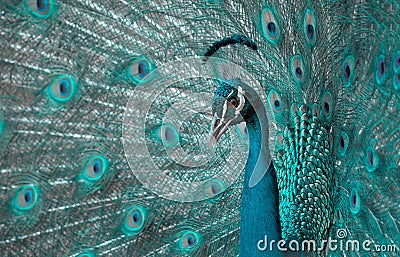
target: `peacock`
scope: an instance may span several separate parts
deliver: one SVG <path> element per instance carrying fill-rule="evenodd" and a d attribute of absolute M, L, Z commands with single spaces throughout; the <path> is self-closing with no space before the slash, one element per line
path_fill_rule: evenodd
<path fill-rule="evenodd" d="M 320 1 L 304 0 L 285 1 L 190 0 L 1 0 L 0 105 L 0 256 L 7 256 L 363 256 L 397 256 L 400 249 L 400 4 L 397 0 Z M 313 239 L 318 248 L 297 249 Z M 325 243 L 336 239 L 335 248 Z"/>

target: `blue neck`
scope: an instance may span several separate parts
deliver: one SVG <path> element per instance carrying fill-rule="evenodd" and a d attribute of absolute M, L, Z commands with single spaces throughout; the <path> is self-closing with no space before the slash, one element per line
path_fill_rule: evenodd
<path fill-rule="evenodd" d="M 277 243 L 281 238 L 281 231 L 279 219 L 279 209 L 277 184 L 273 165 L 268 163 L 270 156 L 268 149 L 268 142 L 267 136 L 262 137 L 263 133 L 269 133 L 264 129 L 268 128 L 267 120 L 266 116 L 259 119 L 255 114 L 252 118 L 246 121 L 247 129 L 249 134 L 250 144 L 249 154 L 245 170 L 245 174 L 242 197 L 242 205 L 240 231 L 240 256 L 246 257 L 265 256 L 283 256 L 282 252 L 278 251 L 277 247 Z M 254 169 L 269 169 L 258 183 L 253 187 L 249 187 L 249 182 Z M 260 240 L 264 240 L 264 243 L 260 244 L 261 248 L 265 246 L 265 235 L 268 239 L 268 248 L 264 251 L 259 250 L 257 246 Z M 274 244 L 273 251 L 270 251 L 269 246 L 271 240 L 276 240 Z M 261 158 L 256 166 L 259 155 Z M 265 147 L 262 147 L 263 143 Z"/>

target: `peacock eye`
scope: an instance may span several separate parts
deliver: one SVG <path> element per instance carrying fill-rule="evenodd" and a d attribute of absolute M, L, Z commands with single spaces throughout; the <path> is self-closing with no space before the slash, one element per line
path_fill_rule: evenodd
<path fill-rule="evenodd" d="M 323 97 L 322 102 L 322 107 L 323 113 L 326 117 L 330 119 L 332 115 L 333 109 L 333 102 L 331 93 L 327 92 L 326 92 Z"/>
<path fill-rule="evenodd" d="M 140 206 L 134 206 L 126 213 L 125 217 L 124 228 L 126 232 L 133 233 L 137 233 L 141 231 L 145 223 L 146 217 L 146 209 Z"/>
<path fill-rule="evenodd" d="M 192 251 L 196 249 L 198 245 L 200 240 L 201 240 L 200 235 L 195 232 L 189 231 L 182 235 L 182 236 L 180 240 L 180 246 L 181 250 L 186 251 Z"/>
<path fill-rule="evenodd" d="M 295 55 L 291 60 L 291 65 L 292 75 L 295 80 L 299 83 L 302 83 L 305 79 L 305 66 L 303 61 L 301 55 Z"/>
<path fill-rule="evenodd" d="M 238 97 L 234 96 L 236 97 L 231 98 L 229 101 L 231 104 L 237 108 L 239 106 L 240 100 L 239 101 Z"/>
<path fill-rule="evenodd" d="M 149 78 L 150 74 L 153 70 L 153 66 L 152 64 L 147 58 L 143 57 L 139 57 L 139 58 L 134 59 L 129 66 L 127 71 L 129 76 L 136 82 L 138 83 L 142 81 L 146 81 Z"/>
<path fill-rule="evenodd" d="M 59 102 L 66 102 L 71 99 L 75 92 L 76 87 L 76 83 L 74 79 L 72 77 L 63 75 L 57 77 L 48 88 L 51 98 Z"/>
<path fill-rule="evenodd" d="M 355 68 L 355 60 L 353 56 L 352 55 L 348 55 L 350 56 L 346 57 L 342 65 L 343 80 L 342 78 L 343 87 L 344 86 L 346 87 L 350 86 L 354 78 Z"/>
<path fill-rule="evenodd" d="M 53 0 L 27 0 L 26 3 L 28 10 L 34 15 L 40 18 L 45 18 L 49 17 L 52 11 L 54 5 Z"/>
<path fill-rule="evenodd" d="M 47 4 L 46 1 L 42 0 L 37 0 L 36 2 L 37 8 L 41 11 L 45 9 L 46 9 Z"/>
<path fill-rule="evenodd" d="M 276 27 L 274 22 L 270 22 L 267 24 L 267 28 L 270 34 L 274 36 L 275 36 L 276 32 Z"/>
<path fill-rule="evenodd" d="M 278 93 L 276 91 L 272 90 L 271 91 L 268 96 L 269 98 L 269 102 L 274 112 L 277 114 L 281 113 L 283 110 L 283 103 L 280 98 Z"/>
<path fill-rule="evenodd" d="M 94 180 L 98 180 L 103 176 L 106 171 L 107 166 L 107 162 L 105 158 L 101 156 L 94 156 L 87 164 L 85 168 L 84 175 L 85 178 L 92 181 Z"/>
<path fill-rule="evenodd" d="M 304 19 L 304 33 L 305 33 L 308 44 L 311 46 L 315 45 L 316 41 L 316 18 L 313 11 L 309 9 L 308 9 L 305 14 Z"/>
<path fill-rule="evenodd" d="M 204 187 L 207 198 L 211 198 L 219 194 L 224 191 L 224 186 L 223 182 L 220 181 L 216 179 L 211 181 L 210 181 L 206 183 Z"/>
<path fill-rule="evenodd" d="M 17 193 L 16 200 L 16 205 L 17 209 L 25 211 L 26 210 L 32 209 L 35 205 L 37 201 L 37 191 L 35 187 L 33 186 L 25 186 Z"/>
<path fill-rule="evenodd" d="M 356 189 L 354 187 L 352 190 L 349 198 L 350 202 L 350 211 L 354 214 L 358 214 L 361 208 L 361 201 L 360 196 Z"/>
<path fill-rule="evenodd" d="M 380 55 L 378 58 L 376 65 L 376 75 L 375 75 L 377 83 L 380 85 L 385 81 L 386 77 L 386 70 L 385 57 L 384 55 Z"/>
<path fill-rule="evenodd" d="M 341 156 L 345 156 L 347 149 L 349 145 L 349 137 L 346 132 L 342 131 L 339 138 L 339 152 Z"/>
<path fill-rule="evenodd" d="M 308 26 L 307 24 L 307 35 L 309 39 L 312 39 L 314 36 L 314 28 L 313 26 L 309 24 Z"/>
<path fill-rule="evenodd" d="M 278 22 L 273 10 L 269 8 L 267 8 L 262 11 L 261 17 L 262 27 L 262 31 L 263 35 L 270 43 L 275 44 L 279 41 L 280 35 L 280 30 Z"/>
<path fill-rule="evenodd" d="M 171 148 L 175 146 L 179 143 L 180 137 L 178 130 L 172 125 L 170 124 L 165 123 L 160 126 L 156 131 L 156 139 L 160 142 L 166 147 Z"/>
<path fill-rule="evenodd" d="M 375 150 L 374 150 L 372 146 L 369 146 L 366 152 L 366 167 L 369 172 L 372 172 L 376 170 L 379 166 L 379 156 Z"/>
<path fill-rule="evenodd" d="M 350 68 L 348 64 L 346 64 L 344 70 L 344 75 L 346 79 L 349 79 L 350 75 Z"/>
<path fill-rule="evenodd" d="M 384 74 L 385 70 L 385 66 L 384 61 L 380 61 L 379 64 L 379 75 L 382 76 Z"/>

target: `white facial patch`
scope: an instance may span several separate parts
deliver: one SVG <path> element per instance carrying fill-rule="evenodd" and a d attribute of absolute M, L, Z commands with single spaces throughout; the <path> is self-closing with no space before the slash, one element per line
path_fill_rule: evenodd
<path fill-rule="evenodd" d="M 244 92 L 241 86 L 238 86 L 238 92 L 239 104 L 235 111 L 235 118 L 237 118 L 240 114 L 240 113 L 244 107 L 245 101 L 245 97 L 244 99 L 245 90 Z"/>
<path fill-rule="evenodd" d="M 224 103 L 222 115 L 221 120 L 221 122 L 224 122 L 225 117 L 228 107 L 228 101 L 225 101 Z"/>
<path fill-rule="evenodd" d="M 226 98 L 229 98 L 234 92 L 233 88 Z"/>
<path fill-rule="evenodd" d="M 217 113 L 214 113 L 213 121 L 212 124 L 215 124 L 216 120 L 219 119 L 219 123 L 214 129 L 213 127 L 211 131 L 220 130 L 220 134 L 221 134 L 227 130 L 232 122 L 240 116 L 240 113 L 243 109 L 245 104 L 245 100 L 244 96 L 245 92 L 241 86 L 238 86 L 238 93 L 239 103 L 235 110 L 235 117 L 226 121 L 226 116 L 228 109 L 228 99 L 224 103 L 221 117 L 218 117 Z M 234 92 L 233 88 L 232 91 L 227 95 L 226 99 L 230 98 Z"/>

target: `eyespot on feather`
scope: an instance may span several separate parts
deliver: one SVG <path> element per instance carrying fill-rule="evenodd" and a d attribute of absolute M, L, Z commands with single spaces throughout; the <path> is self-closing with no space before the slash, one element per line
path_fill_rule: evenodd
<path fill-rule="evenodd" d="M 187 252 L 191 252 L 198 248 L 199 244 L 200 244 L 201 238 L 200 234 L 197 233 L 192 231 L 186 231 L 181 237 L 179 241 L 179 247 L 182 251 Z"/>
<path fill-rule="evenodd" d="M 305 35 L 308 45 L 313 46 L 314 46 L 316 42 L 317 30 L 317 24 L 315 15 L 312 9 L 307 9 L 305 13 L 304 20 L 304 31 Z"/>
<path fill-rule="evenodd" d="M 44 18 L 42 19 L 49 17 L 52 13 L 54 9 L 54 1 L 52 0 L 25 0 L 25 4 L 29 12 L 35 16 L 39 18 Z"/>
<path fill-rule="evenodd" d="M 206 182 L 204 186 L 205 193 L 207 198 L 212 198 L 221 193 L 225 190 L 225 186 L 223 182 L 217 179 L 213 179 L 211 180 Z"/>
<path fill-rule="evenodd" d="M 88 161 L 86 165 L 83 173 L 83 177 L 87 180 L 91 181 L 95 181 L 100 180 L 102 176 L 103 177 L 106 172 L 108 167 L 108 163 L 107 159 L 102 156 L 98 155 L 95 155 Z"/>
<path fill-rule="evenodd" d="M 304 82 L 305 78 L 305 66 L 303 61 L 301 55 L 296 55 L 292 57 L 290 65 L 291 65 L 291 68 L 292 76 L 298 84 Z"/>
<path fill-rule="evenodd" d="M 342 71 L 343 77 L 342 82 L 344 87 L 349 87 L 353 81 L 354 80 L 355 72 L 355 60 L 353 56 L 351 55 L 344 59 L 342 66 Z"/>
<path fill-rule="evenodd" d="M 349 199 L 350 203 L 350 211 L 354 214 L 358 214 L 361 208 L 361 201 L 360 196 L 356 189 L 354 188 L 353 188 L 350 195 Z"/>
<path fill-rule="evenodd" d="M 77 85 L 75 80 L 73 77 L 66 75 L 61 75 L 54 79 L 52 83 L 48 88 L 48 90 L 50 97 L 54 100 L 58 102 L 66 102 L 70 100 L 73 96 L 75 93 Z"/>
<path fill-rule="evenodd" d="M 146 209 L 140 206 L 135 206 L 131 208 L 130 208 L 126 214 L 124 222 L 124 228 L 127 232 L 132 233 L 139 233 L 142 229 L 145 223 L 146 217 Z"/>
<path fill-rule="evenodd" d="M 31 185 L 27 185 L 20 188 L 17 193 L 15 197 L 14 204 L 17 210 L 22 211 L 27 211 L 31 209 L 36 205 L 38 198 L 39 194 L 37 189 L 35 186 Z"/>
<path fill-rule="evenodd" d="M 386 59 L 384 55 L 380 55 L 377 59 L 376 64 L 376 70 L 375 74 L 376 80 L 378 84 L 379 85 L 384 84 L 382 83 L 386 80 L 387 68 Z"/>
<path fill-rule="evenodd" d="M 135 82 L 140 83 L 138 82 L 146 81 L 150 78 L 150 74 L 153 70 L 154 68 L 152 64 L 147 58 L 143 57 L 140 57 L 133 60 L 128 67 L 127 72 L 130 78 L 132 78 Z"/>
<path fill-rule="evenodd" d="M 333 103 L 332 94 L 330 92 L 326 92 L 323 97 L 322 100 L 322 111 L 324 115 L 327 119 L 330 119 L 332 115 L 333 109 Z"/>
<path fill-rule="evenodd" d="M 268 100 L 270 105 L 272 109 L 275 114 L 279 114 L 283 111 L 284 107 L 284 104 L 281 99 L 279 95 L 275 90 L 271 90 L 268 96 Z"/>
<path fill-rule="evenodd" d="M 266 8 L 262 10 L 261 18 L 262 30 L 264 38 L 265 38 L 272 44 L 276 44 L 279 42 L 280 36 L 280 27 L 273 10 L 270 8 Z"/>

